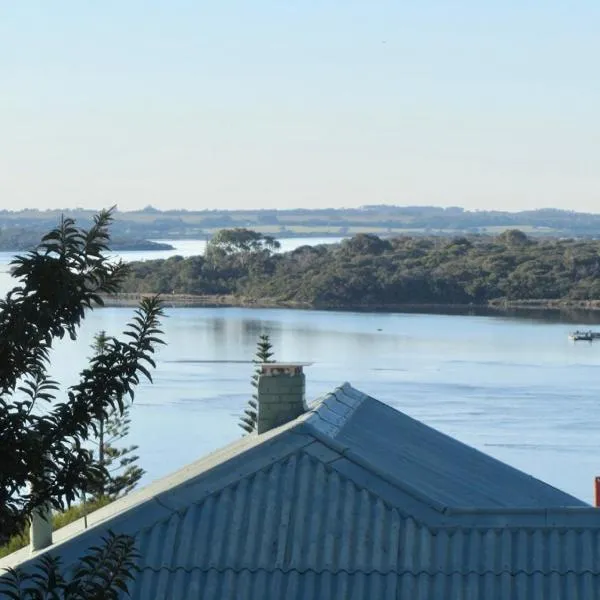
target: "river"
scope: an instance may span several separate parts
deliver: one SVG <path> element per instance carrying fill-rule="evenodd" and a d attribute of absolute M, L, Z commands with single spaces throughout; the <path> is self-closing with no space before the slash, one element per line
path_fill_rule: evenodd
<path fill-rule="evenodd" d="M 166 474 L 241 436 L 237 421 L 251 392 L 252 359 L 259 333 L 270 334 L 277 359 L 285 361 L 307 361 L 307 397 L 311 399 L 329 391 L 344 381 L 412 416 L 591 503 L 594 476 L 600 473 L 600 438 L 597 434 L 600 412 L 599 344 L 569 342 L 567 333 L 579 325 L 560 320 L 458 315 L 364 313 L 232 308 L 168 308 L 164 326 L 168 345 L 159 352 L 154 384 L 140 386 L 133 406 L 130 442 L 139 445 L 140 464 L 147 470 L 146 482 Z M 78 371 L 83 367 L 93 335 L 102 328 L 116 335 L 133 312 L 125 308 L 106 308 L 91 312 L 83 325 L 78 342 L 62 341 L 54 349 L 52 375 L 66 384 L 75 382 Z"/>

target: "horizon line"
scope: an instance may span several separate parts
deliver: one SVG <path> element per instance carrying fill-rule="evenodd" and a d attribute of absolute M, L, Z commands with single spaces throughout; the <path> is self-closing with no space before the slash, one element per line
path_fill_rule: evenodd
<path fill-rule="evenodd" d="M 526 213 L 538 213 L 548 211 L 581 215 L 600 215 L 600 211 L 596 212 L 589 211 L 587 212 L 549 206 L 541 208 L 517 210 L 506 210 L 494 208 L 486 209 L 469 209 L 456 205 L 446 205 L 383 204 L 362 205 L 357 207 L 340 207 L 306 208 L 301 207 L 287 208 L 246 208 L 242 209 L 214 208 L 193 209 L 175 208 L 163 209 L 148 205 L 142 208 L 127 210 L 120 210 L 117 205 L 113 205 L 114 212 L 122 214 L 149 213 L 205 213 L 209 212 L 218 213 L 252 213 L 256 212 L 287 213 L 300 211 L 309 212 L 342 211 L 358 211 L 394 209 L 437 209 L 445 211 L 459 210 L 463 213 L 498 213 L 516 215 Z M 29 212 L 47 213 L 60 212 L 82 212 L 97 213 L 104 208 L 65 207 L 47 208 L 39 208 L 27 207 L 19 209 L 0 209 L 0 214 L 15 214 Z"/>

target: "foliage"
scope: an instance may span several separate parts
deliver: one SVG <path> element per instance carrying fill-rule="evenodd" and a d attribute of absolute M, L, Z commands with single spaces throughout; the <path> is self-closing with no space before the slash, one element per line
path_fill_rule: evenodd
<path fill-rule="evenodd" d="M 114 444 L 128 436 L 130 421 L 128 414 L 130 406 L 126 405 L 122 415 L 113 410 L 106 419 L 103 456 L 100 463 L 105 469 L 107 474 L 102 485 L 92 493 L 95 498 L 106 496 L 113 499 L 126 495 L 135 488 L 145 473 L 145 470 L 135 463 L 140 457 L 134 454 L 138 447 L 134 445 L 122 447 L 118 447 Z M 89 488 L 85 491 L 91 492 Z"/>
<path fill-rule="evenodd" d="M 128 493 L 135 487 L 145 473 L 143 469 L 136 464 L 139 457 L 133 453 L 137 450 L 138 446 L 118 447 L 114 445 L 129 434 L 130 417 L 129 419 L 130 402 L 125 402 L 122 413 L 113 408 L 109 408 L 106 415 L 102 415 L 98 418 L 94 438 L 94 459 L 100 467 L 100 477 L 96 480 L 92 479 L 87 485 L 85 491 L 96 499 L 106 497 L 113 499 Z M 108 338 L 105 331 L 101 331 L 95 336 L 93 346 L 95 354 L 104 354 L 107 349 Z"/>
<path fill-rule="evenodd" d="M 124 283 L 124 292 L 163 292 L 169 290 L 193 294 L 230 294 L 249 299 L 327 308 L 382 308 L 406 305 L 486 304 L 493 301 L 542 299 L 575 301 L 600 299 L 600 240 L 587 240 L 532 238 L 519 231 L 510 230 L 498 236 L 463 236 L 452 238 L 406 236 L 384 239 L 371 235 L 360 234 L 339 244 L 300 247 L 291 252 L 256 257 L 248 255 L 244 264 L 235 256 L 211 265 L 205 257 L 182 258 L 133 264 L 131 274 Z"/>
<path fill-rule="evenodd" d="M 231 254 L 236 253 L 240 254 L 260 252 L 264 250 L 272 251 L 280 248 L 280 243 L 271 236 L 265 235 L 246 228 L 235 228 L 231 229 L 221 229 L 216 235 L 212 237 L 207 246 L 207 255 L 212 251 L 219 250 L 226 254 Z"/>
<path fill-rule="evenodd" d="M 258 414 L 258 396 L 256 392 L 249 401 L 243 415 L 240 419 L 239 425 L 246 433 L 250 434 L 256 430 Z M 253 362 L 259 365 L 264 363 L 276 362 L 272 360 L 273 355 L 271 342 L 268 334 L 261 334 L 257 343 L 257 351 Z M 258 388 L 258 381 L 261 370 L 260 365 L 255 370 L 251 380 L 251 384 L 254 388 Z"/>
<path fill-rule="evenodd" d="M 0 558 L 9 555 L 18 550 L 25 547 L 29 544 L 30 540 L 29 535 L 29 525 L 23 531 L 15 534 L 10 537 L 0 548 Z"/>
<path fill-rule="evenodd" d="M 94 547 L 72 567 L 72 574 L 67 579 L 61 571 L 60 559 L 47 555 L 43 556 L 37 563 L 33 571 L 27 572 L 20 569 L 9 569 L 6 575 L 0 577 L 0 592 L 3 598 L 15 600 L 115 600 L 123 593 L 127 594 L 129 585 L 138 568 L 135 563 L 137 556 L 132 538 L 125 536 L 119 536 L 109 532 L 100 546 Z"/>
<path fill-rule="evenodd" d="M 143 300 L 125 331 L 123 341 L 112 337 L 104 339 L 104 352 L 95 354 L 80 374 L 79 382 L 67 388 L 63 401 L 57 398 L 59 386 L 49 375 L 50 352 L 56 339 L 68 336 L 74 341 L 86 310 L 102 304 L 101 295 L 116 292 L 125 274 L 123 265 L 108 258 L 109 226 L 112 220 L 111 211 L 101 211 L 88 230 L 77 227 L 72 219 L 62 218 L 59 225 L 43 237 L 38 247 L 14 260 L 12 273 L 19 283 L 0 304 L 0 540 L 5 541 L 12 535 L 23 532 L 34 510 L 50 508 L 60 510 L 77 499 L 87 482 L 104 474 L 104 466 L 96 464 L 87 445 L 99 419 L 106 418 L 111 411 L 123 412 L 126 401 L 131 401 L 142 376 L 151 381 L 150 369 L 155 366 L 152 356 L 158 344 L 163 344 L 159 327 L 162 310 L 158 297 Z M 92 548 L 66 580 L 60 572 L 58 561 L 44 557 L 33 573 L 11 572 L 1 580 L 3 598 L 112 598 L 125 589 L 134 572 L 135 551 L 131 537 L 110 535 L 99 548 Z"/>
<path fill-rule="evenodd" d="M 273 252 L 280 248 L 280 243 L 271 236 L 262 234 L 245 228 L 222 229 L 208 242 L 204 256 L 207 269 L 219 274 L 219 288 L 226 286 L 228 280 L 244 277 L 248 271 L 252 272 L 261 271 L 268 268 Z"/>
<path fill-rule="evenodd" d="M 101 497 L 84 503 L 80 503 L 70 507 L 66 510 L 52 514 L 52 520 L 53 530 L 59 529 L 83 517 L 92 513 L 113 501 L 113 499 L 108 497 Z M 23 531 L 12 536 L 7 543 L 0 547 L 0 558 L 8 555 L 28 545 L 29 543 L 29 526 L 27 525 Z"/>

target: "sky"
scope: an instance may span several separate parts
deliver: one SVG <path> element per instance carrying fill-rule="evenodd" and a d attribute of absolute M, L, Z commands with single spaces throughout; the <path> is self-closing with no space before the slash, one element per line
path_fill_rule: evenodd
<path fill-rule="evenodd" d="M 516 210 L 547 207 L 600 212 L 600 2 L 596 0 L 502 0 L 421 0 L 417 2 L 374 0 L 210 0 L 104 0 L 98 3 L 84 0 L 0 0 L 0 208 L 98 208 L 117 204 L 122 211 L 152 206 L 163 209 L 350 207 L 372 204 L 463 206 L 468 209 Z"/>

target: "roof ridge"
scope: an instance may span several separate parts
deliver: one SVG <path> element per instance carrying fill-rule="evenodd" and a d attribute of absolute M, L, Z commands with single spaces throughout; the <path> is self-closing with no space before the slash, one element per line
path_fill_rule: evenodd
<path fill-rule="evenodd" d="M 387 483 L 408 494 L 418 501 L 442 514 L 448 509 L 447 505 L 435 500 L 409 484 L 383 469 L 378 465 L 341 443 L 336 437 L 346 423 L 365 400 L 379 401 L 356 389 L 350 383 L 346 382 L 332 392 L 327 394 L 313 405 L 311 414 L 306 420 L 304 424 L 310 428 L 310 433 L 315 439 L 337 452 L 343 457 L 372 473 Z"/>
<path fill-rule="evenodd" d="M 307 425 L 331 438 L 335 438 L 359 406 L 369 397 L 355 388 L 348 382 L 344 383 L 315 401 L 310 407 L 304 422 Z"/>
<path fill-rule="evenodd" d="M 448 506 L 428 496 L 404 481 L 380 468 L 378 465 L 346 447 L 332 437 L 329 437 L 321 431 L 315 430 L 312 434 L 316 440 L 336 451 L 343 457 L 370 472 L 385 482 L 406 493 L 430 508 L 442 514 L 447 512 Z"/>
<path fill-rule="evenodd" d="M 313 438 L 338 453 L 344 458 L 361 467 L 440 515 L 442 522 L 431 522 L 425 519 L 415 519 L 431 528 L 449 529 L 466 527 L 470 528 L 493 529 L 495 521 L 499 516 L 510 522 L 501 524 L 503 528 L 523 526 L 523 517 L 527 522 L 527 526 L 546 529 L 575 528 L 591 528 L 596 529 L 600 527 L 600 513 L 596 508 L 585 505 L 514 507 L 499 506 L 487 507 L 453 506 L 428 494 L 379 464 L 359 450 L 349 446 L 341 432 L 357 410 L 367 401 L 383 405 L 399 414 L 403 418 L 453 442 L 517 473 L 527 474 L 412 417 L 395 407 L 389 406 L 361 391 L 346 382 L 316 402 L 311 408 L 311 413 L 304 422 Z M 528 479 L 563 493 L 549 484 L 529 475 Z M 568 524 L 552 522 L 558 517 L 568 518 Z M 485 522 L 477 524 L 470 522 L 475 517 L 481 517 Z"/>

